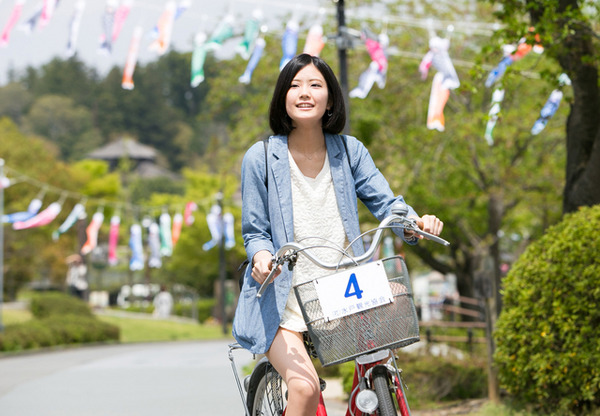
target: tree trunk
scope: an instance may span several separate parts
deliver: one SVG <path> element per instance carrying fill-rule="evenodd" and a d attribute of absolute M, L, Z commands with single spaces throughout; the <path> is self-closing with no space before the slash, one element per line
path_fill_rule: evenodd
<path fill-rule="evenodd" d="M 600 96 L 598 84 L 598 70 L 596 57 L 598 53 L 593 44 L 593 29 L 587 26 L 581 25 L 574 26 L 573 22 L 569 22 L 574 29 L 564 43 L 557 50 L 556 57 L 561 67 L 571 79 L 574 96 L 567 122 L 566 133 L 567 162 L 566 167 L 566 181 L 563 196 L 563 213 L 575 211 L 578 207 L 600 204 L 600 144 Z M 564 0 L 560 6 L 564 9 L 571 7 L 578 7 L 577 2 L 572 0 Z"/>

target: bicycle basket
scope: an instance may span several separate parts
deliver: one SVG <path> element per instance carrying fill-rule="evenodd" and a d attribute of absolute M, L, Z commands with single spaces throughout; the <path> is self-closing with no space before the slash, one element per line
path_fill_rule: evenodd
<path fill-rule="evenodd" d="M 419 329 L 418 322 L 409 275 L 403 257 L 398 256 L 384 259 L 383 264 L 393 297 L 393 302 L 389 303 L 329 321 L 325 319 L 313 280 L 295 286 L 294 291 L 306 323 L 309 334 L 313 342 L 319 359 L 323 366 L 336 364 L 351 360 L 358 356 L 375 350 L 400 348 L 419 341 Z M 318 279 L 328 279 L 326 276 Z"/>

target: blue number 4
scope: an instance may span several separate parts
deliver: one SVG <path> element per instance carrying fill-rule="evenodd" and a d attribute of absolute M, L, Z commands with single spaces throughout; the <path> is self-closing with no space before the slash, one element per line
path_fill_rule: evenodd
<path fill-rule="evenodd" d="M 356 296 L 358 300 L 362 298 L 362 296 L 363 290 L 360 289 L 358 283 L 355 273 L 352 273 L 349 279 L 345 294 L 345 297 L 348 298 L 352 296 Z"/>

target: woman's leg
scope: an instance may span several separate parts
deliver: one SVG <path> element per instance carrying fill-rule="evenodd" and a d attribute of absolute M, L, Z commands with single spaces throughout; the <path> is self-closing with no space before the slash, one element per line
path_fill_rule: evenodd
<path fill-rule="evenodd" d="M 266 355 L 270 362 L 282 376 L 287 385 L 288 391 L 288 403 L 286 416 L 315 416 L 319 401 L 320 391 L 319 377 L 305 348 L 301 333 L 294 332 L 280 327 L 270 348 Z"/>

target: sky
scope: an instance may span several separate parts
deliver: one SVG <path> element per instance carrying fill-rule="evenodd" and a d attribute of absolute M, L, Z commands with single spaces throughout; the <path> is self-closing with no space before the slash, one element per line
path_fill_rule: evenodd
<path fill-rule="evenodd" d="M 283 31 L 286 17 L 293 15 L 302 20 L 310 21 L 313 15 L 317 17 L 320 7 L 326 7 L 332 14 L 335 6 L 331 0 L 304 0 L 300 3 L 286 0 L 189 0 L 192 4 L 175 23 L 172 37 L 171 48 L 181 52 L 193 51 L 193 39 L 200 30 L 210 34 L 224 16 L 230 13 L 236 18 L 235 25 L 241 35 L 246 20 L 255 9 L 261 9 L 264 15 L 264 20 L 269 30 Z M 0 32 L 4 30 L 10 17 L 16 2 L 24 2 L 19 19 L 11 31 L 7 46 L 0 47 L 0 85 L 5 85 L 8 81 L 8 70 L 22 71 L 28 66 L 38 67 L 48 62 L 55 57 L 65 58 L 70 24 L 77 0 L 60 0 L 48 24 L 40 28 L 38 19 L 38 26 L 30 35 L 19 27 L 40 9 L 43 0 L 0 0 Z M 147 49 L 152 40 L 150 33 L 163 11 L 167 0 L 135 0 L 121 32 L 113 47 L 112 53 L 108 55 L 98 54 L 99 40 L 103 32 L 102 19 L 107 0 L 86 0 L 76 45 L 78 57 L 88 65 L 95 68 L 101 75 L 106 74 L 115 65 L 124 66 L 135 26 L 140 25 L 144 29 L 137 62 L 142 64 L 158 59 L 158 54 Z M 233 48 L 224 48 L 223 54 L 232 54 Z"/>

